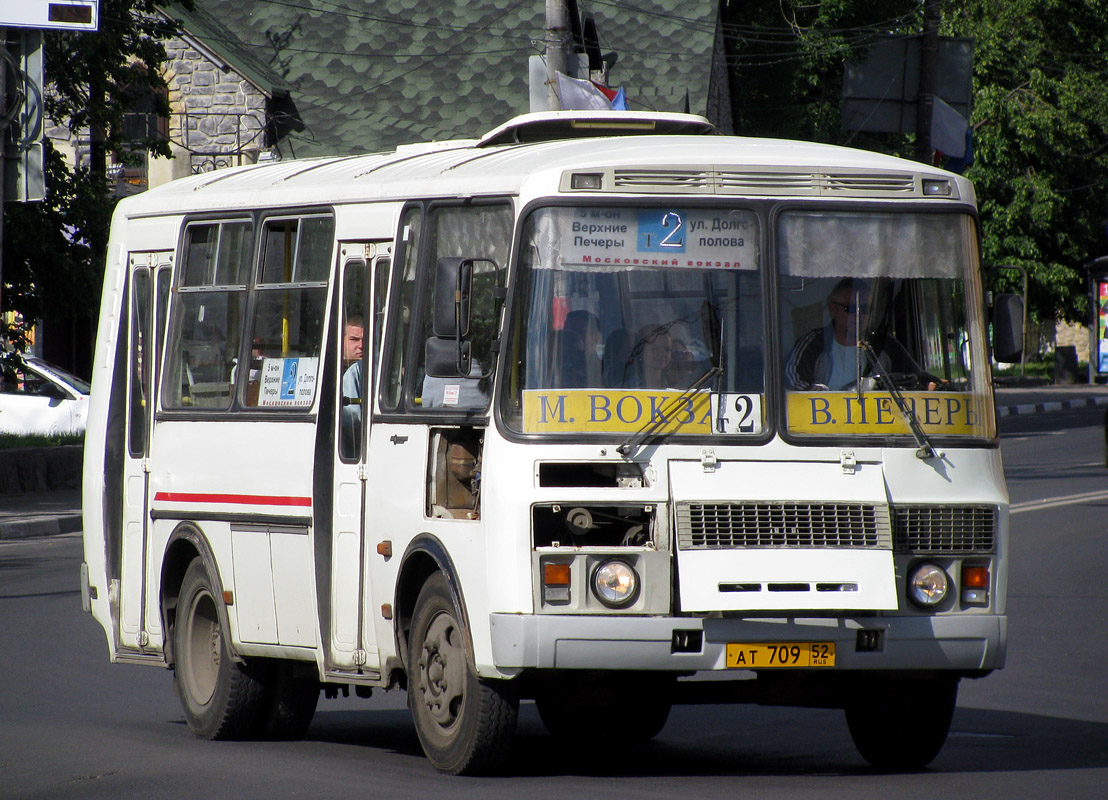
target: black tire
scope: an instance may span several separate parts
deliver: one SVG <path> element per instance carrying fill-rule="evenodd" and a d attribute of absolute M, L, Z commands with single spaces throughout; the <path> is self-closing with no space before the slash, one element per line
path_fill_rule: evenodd
<path fill-rule="evenodd" d="M 298 668 L 304 668 L 299 663 L 290 661 L 275 661 L 266 679 L 268 711 L 262 733 L 265 738 L 273 740 L 294 740 L 302 738 L 309 727 L 314 716 L 320 693 L 320 685 L 316 677 L 310 674 L 297 674 Z M 306 665 L 314 670 L 314 664 Z"/>
<path fill-rule="evenodd" d="M 606 719 L 618 719 L 620 723 L 619 740 L 626 744 L 647 742 L 658 735 L 665 726 L 672 707 L 672 694 L 675 681 L 672 677 L 629 676 L 584 686 L 572 681 L 554 690 L 538 694 L 535 699 L 536 708 L 545 727 L 553 736 L 573 742 L 612 741 L 610 733 L 601 722 Z"/>
<path fill-rule="evenodd" d="M 174 686 L 182 705 L 188 726 L 196 735 L 209 739 L 233 739 L 254 738 L 263 726 L 266 699 L 263 662 L 249 667 L 232 659 L 218 611 L 219 600 L 201 560 L 196 558 L 187 570 L 182 584 L 174 626 Z"/>
<path fill-rule="evenodd" d="M 860 755 L 873 766 L 884 771 L 915 771 L 927 766 L 940 752 L 948 735 L 957 699 L 958 679 L 942 679 L 873 678 L 863 682 L 846 707 L 846 718 L 851 735 Z"/>
<path fill-rule="evenodd" d="M 436 572 L 424 585 L 417 600 L 408 641 L 408 703 L 423 750 L 436 769 L 446 774 L 488 774 L 500 768 L 507 758 L 518 718 L 518 697 L 509 681 L 479 679 L 469 659 L 466 633 L 452 595 L 442 575 Z"/>

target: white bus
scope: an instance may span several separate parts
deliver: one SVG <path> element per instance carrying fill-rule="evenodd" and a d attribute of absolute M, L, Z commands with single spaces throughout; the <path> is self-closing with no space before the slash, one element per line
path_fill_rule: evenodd
<path fill-rule="evenodd" d="M 84 603 L 105 631 L 111 661 L 170 667 L 189 728 L 207 738 L 298 737 L 309 726 L 320 694 L 403 688 L 426 756 L 443 773 L 488 773 L 504 762 L 522 699 L 532 700 L 551 734 L 614 744 L 657 735 L 675 702 L 758 702 L 843 708 L 860 755 L 881 768 L 916 768 L 935 758 L 947 736 L 960 679 L 981 677 L 1005 664 L 1008 498 L 998 449 L 973 186 L 963 178 L 922 164 L 826 145 L 717 136 L 703 117 L 673 114 L 555 112 L 521 117 L 476 140 L 416 145 L 381 154 L 248 166 L 192 176 L 120 202 L 112 226 L 96 350 L 84 472 Z"/>

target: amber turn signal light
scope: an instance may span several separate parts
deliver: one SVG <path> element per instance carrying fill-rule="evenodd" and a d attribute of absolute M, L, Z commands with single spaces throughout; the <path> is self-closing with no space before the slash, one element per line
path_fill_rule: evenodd
<path fill-rule="evenodd" d="M 570 583 L 570 564 L 545 563 L 543 567 L 543 582 L 545 586 L 568 586 Z"/>
<path fill-rule="evenodd" d="M 988 588 L 989 584 L 989 571 L 987 566 L 979 566 L 963 565 L 961 575 L 961 584 L 963 588 Z"/>

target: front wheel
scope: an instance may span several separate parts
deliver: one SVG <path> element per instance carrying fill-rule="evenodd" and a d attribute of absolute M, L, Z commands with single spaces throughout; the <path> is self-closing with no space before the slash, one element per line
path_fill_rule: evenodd
<path fill-rule="evenodd" d="M 482 774 L 494 771 L 506 760 L 517 722 L 518 698 L 509 682 L 479 678 L 470 662 L 461 616 L 443 576 L 437 572 L 423 586 L 416 603 L 409 639 L 407 667 L 408 681 L 408 701 L 420 742 L 427 757 L 438 770 L 447 774 Z"/>
<path fill-rule="evenodd" d="M 196 558 L 187 570 L 181 587 L 174 629 L 174 685 L 182 705 L 189 728 L 199 736 L 210 739 L 241 739 L 255 737 L 263 727 L 266 696 L 262 663 L 250 668 L 232 658 L 221 623 L 215 591 L 202 561 Z"/>
<path fill-rule="evenodd" d="M 878 769 L 893 771 L 906 771 L 922 769 L 934 759 L 943 747 L 949 731 L 957 698 L 958 678 L 892 678 L 876 677 L 863 681 L 846 706 L 846 720 L 855 745 L 865 760 Z"/>

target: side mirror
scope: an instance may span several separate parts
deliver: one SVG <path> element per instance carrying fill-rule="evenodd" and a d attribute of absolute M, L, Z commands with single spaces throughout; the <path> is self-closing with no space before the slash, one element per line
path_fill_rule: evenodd
<path fill-rule="evenodd" d="M 997 361 L 1009 363 L 1019 362 L 1022 356 L 1024 335 L 1023 324 L 1024 307 L 1022 296 L 1015 294 L 999 294 L 994 297 L 993 308 L 993 355 Z"/>
<path fill-rule="evenodd" d="M 472 365 L 471 344 L 467 339 L 459 342 L 451 338 L 428 337 L 425 344 L 425 371 L 428 376 L 441 378 L 458 377 L 469 377 Z"/>
<path fill-rule="evenodd" d="M 470 310 L 470 299 L 472 290 L 473 260 L 468 258 L 450 257 L 439 259 L 437 264 L 434 289 L 433 332 L 435 336 L 453 339 L 464 338 L 469 334 Z"/>

